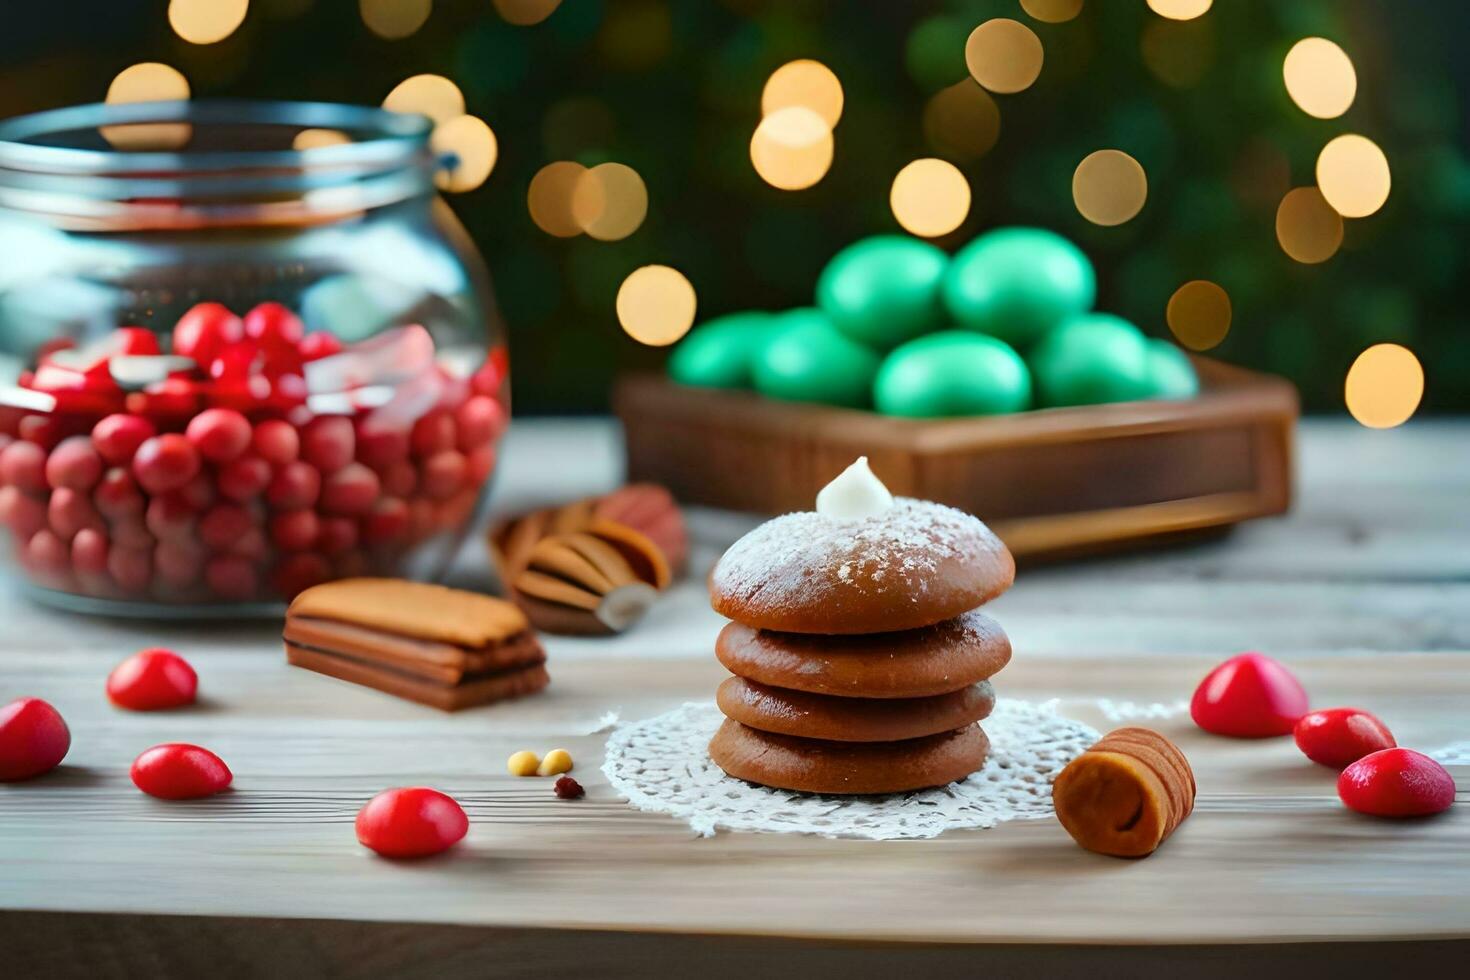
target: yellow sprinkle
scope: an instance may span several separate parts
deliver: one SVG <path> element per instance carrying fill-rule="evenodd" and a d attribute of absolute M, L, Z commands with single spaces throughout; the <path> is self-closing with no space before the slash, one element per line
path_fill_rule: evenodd
<path fill-rule="evenodd" d="M 572 757 L 565 749 L 554 749 L 547 753 L 536 770 L 537 775 L 543 776 L 556 775 L 568 772 L 573 768 Z"/>
<path fill-rule="evenodd" d="M 512 754 L 507 761 L 507 770 L 511 775 L 521 777 L 536 775 L 538 771 L 538 759 L 535 753 L 523 750 Z"/>

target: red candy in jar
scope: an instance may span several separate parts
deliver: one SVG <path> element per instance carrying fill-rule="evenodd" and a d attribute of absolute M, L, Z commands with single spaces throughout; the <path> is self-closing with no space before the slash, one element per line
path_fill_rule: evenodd
<path fill-rule="evenodd" d="M 1309 710 L 1308 698 L 1299 681 L 1282 664 L 1260 653 L 1247 652 L 1227 660 L 1209 673 L 1194 692 L 1190 707 L 1191 717 L 1200 728 L 1215 734 L 1241 738 L 1261 738 L 1291 734 L 1298 720 Z"/>
<path fill-rule="evenodd" d="M 201 365 L 207 366 L 225 349 L 240 342 L 244 335 L 244 325 L 240 319 L 220 303 L 207 302 L 198 304 L 185 313 L 175 326 L 172 339 L 172 352 L 192 359 Z"/>
<path fill-rule="evenodd" d="M 178 800 L 206 797 L 221 792 L 230 786 L 233 776 L 227 765 L 214 753 L 199 746 L 183 743 L 165 743 L 146 750 L 136 758 L 130 769 L 130 776 L 135 786 L 144 793 L 161 799 Z"/>
<path fill-rule="evenodd" d="M 194 703 L 197 692 L 197 674 L 190 664 L 176 653 L 162 648 L 144 649 L 126 659 L 111 672 L 106 683 L 106 692 L 110 701 L 119 707 L 135 711 L 149 711 L 171 709 Z"/>
<path fill-rule="evenodd" d="M 415 858 L 429 856 L 447 850 L 463 838 L 468 831 L 468 818 L 460 805 L 446 794 L 427 787 L 386 789 L 367 803 L 359 812 L 355 824 L 358 840 L 364 846 L 383 856 L 393 858 Z"/>
<path fill-rule="evenodd" d="M 0 708 L 0 781 L 20 781 L 42 775 L 56 768 L 65 757 L 70 747 L 70 732 L 58 711 L 46 701 L 32 697 L 22 697 Z"/>
<path fill-rule="evenodd" d="M 199 473 L 201 463 L 199 455 L 194 446 L 185 436 L 171 433 L 153 437 L 141 444 L 132 460 L 132 471 L 139 484 L 149 493 L 160 494 L 184 487 Z"/>
<path fill-rule="evenodd" d="M 1340 769 L 1371 753 L 1396 746 L 1396 741 L 1386 726 L 1372 714 L 1357 708 L 1342 707 L 1312 711 L 1302 716 L 1295 726 L 1294 737 L 1297 745 L 1308 758 L 1317 763 Z"/>
<path fill-rule="evenodd" d="M 1454 780 L 1444 767 L 1428 756 L 1410 749 L 1395 747 L 1372 753 L 1351 764 L 1340 774 L 1337 785 L 1340 798 L 1351 809 L 1368 815 L 1397 818 L 1427 816 L 1444 811 L 1453 804 L 1456 790 Z"/>

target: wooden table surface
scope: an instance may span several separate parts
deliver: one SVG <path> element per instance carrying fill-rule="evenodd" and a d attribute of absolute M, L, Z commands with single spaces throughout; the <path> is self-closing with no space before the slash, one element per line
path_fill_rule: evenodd
<path fill-rule="evenodd" d="M 274 624 L 163 624 L 91 619 L 42 609 L 6 590 L 0 597 L 0 702 L 28 694 L 52 700 L 71 724 L 74 746 L 62 770 L 35 782 L 0 786 L 0 945 L 35 972 L 149 960 L 160 972 L 245 974 L 268 960 L 340 975 L 384 975 L 430 965 L 439 975 L 561 971 L 600 962 L 599 976 L 677 972 L 696 956 L 709 976 L 733 975 L 777 949 L 788 966 L 921 965 L 937 975 L 986 965 L 1012 975 L 1066 975 L 1067 969 L 1212 973 L 1241 967 L 1243 953 L 1215 956 L 1214 945 L 1415 939 L 1424 955 L 1463 956 L 1470 926 L 1470 765 L 1451 766 L 1461 788 L 1456 808 L 1433 820 L 1389 823 L 1356 816 L 1336 802 L 1333 773 L 1302 761 L 1288 740 L 1248 743 L 1204 737 L 1181 715 L 1150 723 L 1176 738 L 1197 769 L 1197 812 L 1154 858 L 1128 863 L 1084 853 L 1050 820 L 1020 822 L 923 841 L 879 842 L 729 833 L 702 840 L 674 818 L 631 810 L 600 775 L 604 714 L 637 719 L 712 693 L 722 674 L 710 651 L 720 620 L 707 608 L 697 573 L 628 635 L 599 640 L 547 638 L 554 685 L 540 697 L 450 716 L 286 666 Z M 1376 709 L 1406 744 L 1429 750 L 1470 738 L 1470 499 L 1470 423 L 1421 422 L 1387 433 L 1315 420 L 1302 425 L 1299 503 L 1293 513 L 1187 549 L 1026 570 L 992 610 L 1014 639 L 1015 661 L 997 680 L 1002 696 L 1063 699 L 1062 711 L 1106 730 L 1097 700 L 1170 703 L 1186 697 L 1209 665 L 1240 649 L 1261 648 L 1294 666 L 1319 704 L 1356 703 Z M 503 510 L 613 486 L 620 461 L 615 430 L 605 422 L 546 422 L 514 426 L 495 505 Z M 379 788 L 431 784 L 456 796 L 471 815 L 470 837 L 453 853 L 418 864 L 378 861 L 354 842 L 352 817 Z M 139 716 L 110 709 L 101 692 L 109 668 L 147 644 L 174 646 L 198 667 L 205 702 L 190 711 Z M 221 797 L 183 804 L 150 800 L 130 786 L 126 766 L 143 747 L 177 739 L 209 745 L 232 765 L 236 788 Z M 548 780 L 512 779 L 502 765 L 512 750 L 570 748 L 588 797 L 572 803 L 553 798 Z M 703 569 L 748 521 L 707 512 L 694 515 L 696 569 Z M 483 552 L 472 546 L 455 574 L 461 583 L 485 582 Z M 1319 954 L 1284 944 L 1271 963 Z"/>

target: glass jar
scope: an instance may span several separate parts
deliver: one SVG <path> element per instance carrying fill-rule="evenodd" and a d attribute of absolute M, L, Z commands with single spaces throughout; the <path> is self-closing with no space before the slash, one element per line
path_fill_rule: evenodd
<path fill-rule="evenodd" d="M 236 615 L 273 611 L 302 588 L 331 578 L 373 574 L 432 579 L 442 575 L 482 505 L 509 410 L 504 334 L 481 257 L 435 190 L 435 174 L 454 163 L 430 152 L 427 119 L 374 109 L 320 104 L 198 101 L 79 106 L 0 122 L 0 519 L 21 577 L 42 600 L 90 611 L 147 615 Z"/>

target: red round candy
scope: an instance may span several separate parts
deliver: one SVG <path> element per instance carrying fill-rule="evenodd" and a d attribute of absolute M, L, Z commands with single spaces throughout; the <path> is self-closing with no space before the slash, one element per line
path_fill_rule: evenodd
<path fill-rule="evenodd" d="M 1340 769 L 1371 753 L 1396 746 L 1396 741 L 1386 726 L 1372 714 L 1357 708 L 1342 707 L 1312 711 L 1302 716 L 1295 726 L 1294 737 L 1297 745 L 1308 758 L 1315 762 Z"/>
<path fill-rule="evenodd" d="M 154 568 L 158 579 L 164 584 L 179 589 L 186 589 L 195 585 L 201 576 L 206 556 L 202 548 L 193 540 L 178 541 L 161 541 L 154 549 Z"/>
<path fill-rule="evenodd" d="M 320 331 L 316 331 L 306 335 L 299 344 L 298 351 L 302 359 L 308 362 L 320 359 L 341 352 L 343 348 L 342 343 L 334 335 Z"/>
<path fill-rule="evenodd" d="M 355 515 L 370 511 L 381 491 L 380 482 L 373 470 L 360 463 L 353 462 L 344 466 L 325 480 L 321 492 L 321 507 L 326 512 L 334 514 Z"/>
<path fill-rule="evenodd" d="M 324 474 L 331 474 L 345 466 L 353 460 L 355 449 L 355 432 L 351 421 L 344 417 L 325 416 L 314 419 L 306 426 L 301 435 L 301 457 Z"/>
<path fill-rule="evenodd" d="M 270 464 L 258 455 L 244 455 L 220 468 L 217 478 L 217 483 L 220 493 L 234 501 L 243 502 L 251 500 L 259 496 L 269 485 L 272 475 Z"/>
<path fill-rule="evenodd" d="M 260 422 L 255 428 L 253 435 L 253 446 L 255 453 L 268 462 L 280 466 L 293 462 L 298 458 L 300 447 L 300 438 L 296 429 L 289 423 L 283 420 L 274 419 Z"/>
<path fill-rule="evenodd" d="M 18 427 L 18 433 L 21 439 L 47 450 L 56 445 L 64 435 L 60 421 L 52 416 L 32 414 L 21 418 Z"/>
<path fill-rule="evenodd" d="M 63 487 L 52 492 L 48 504 L 48 518 L 50 526 L 61 540 L 70 542 L 79 531 L 86 529 L 104 530 L 105 526 L 100 514 L 93 505 L 90 498 L 85 492 Z"/>
<path fill-rule="evenodd" d="M 238 600 L 252 598 L 256 593 L 259 586 L 258 575 L 253 564 L 247 558 L 232 556 L 216 556 L 207 562 L 204 570 L 205 580 L 209 588 L 216 594 L 224 598 Z"/>
<path fill-rule="evenodd" d="M 46 462 L 46 480 L 52 487 L 73 489 L 83 491 L 89 490 L 100 480 L 103 470 L 103 459 L 94 447 L 90 436 L 76 435 L 62 440 L 51 452 Z"/>
<path fill-rule="evenodd" d="M 159 494 L 183 487 L 198 474 L 201 463 L 198 453 L 191 442 L 183 435 L 169 433 L 150 438 L 140 445 L 132 461 L 132 471 L 139 484 L 150 493 Z"/>
<path fill-rule="evenodd" d="M 356 831 L 359 843 L 386 858 L 415 858 L 429 856 L 446 850 L 465 837 L 468 829 L 468 819 L 462 807 L 448 795 L 427 787 L 385 789 L 361 809 L 356 819 Z"/>
<path fill-rule="evenodd" d="M 39 500 L 30 496 L 15 486 L 2 486 L 0 490 L 0 524 L 7 526 L 18 541 L 27 541 L 47 523 L 47 506 Z"/>
<path fill-rule="evenodd" d="M 321 553 L 328 556 L 335 556 L 347 552 L 357 545 L 359 534 L 356 520 L 346 517 L 327 517 L 320 520 L 317 546 Z"/>
<path fill-rule="evenodd" d="M 306 589 L 326 581 L 332 571 L 324 557 L 313 552 L 301 552 L 288 556 L 277 565 L 272 577 L 272 582 L 277 591 L 289 600 Z"/>
<path fill-rule="evenodd" d="M 1395 747 L 1374 752 L 1350 764 L 1339 776 L 1337 787 L 1340 798 L 1350 808 L 1365 814 L 1386 817 L 1407 817 L 1426 816 L 1444 811 L 1453 804 L 1456 790 L 1454 780 L 1443 766 L 1428 756 L 1410 749 Z"/>
<path fill-rule="evenodd" d="M 146 794 L 162 799 L 177 800 L 199 798 L 219 793 L 231 785 L 232 772 L 217 755 L 201 747 L 183 743 L 167 743 L 152 747 L 138 756 L 132 764 L 130 775 L 135 786 Z"/>
<path fill-rule="evenodd" d="M 144 508 L 144 498 L 135 481 L 127 469 L 116 465 L 105 471 L 93 493 L 93 501 L 98 511 L 107 518 L 116 519 L 141 514 Z"/>
<path fill-rule="evenodd" d="M 410 440 L 413 453 L 421 459 L 426 459 L 440 452 L 453 449 L 457 442 L 456 427 L 453 417 L 447 411 L 433 411 L 418 419 L 411 432 Z"/>
<path fill-rule="evenodd" d="M 263 529 L 257 526 L 251 528 L 231 545 L 228 552 L 233 556 L 258 561 L 266 557 L 270 550 L 270 546 Z"/>
<path fill-rule="evenodd" d="M 22 697 L 0 708 L 0 781 L 16 781 L 28 779 L 50 772 L 65 758 L 70 746 L 70 733 L 62 717 L 51 704 L 38 698 Z"/>
<path fill-rule="evenodd" d="M 110 674 L 106 683 L 106 693 L 110 701 L 119 707 L 135 711 L 147 711 L 171 709 L 194 703 L 197 692 L 197 674 L 190 664 L 176 653 L 162 648 L 153 648 L 140 651 L 121 662 Z"/>
<path fill-rule="evenodd" d="M 389 497 L 378 499 L 369 514 L 364 518 L 362 536 L 368 544 L 384 544 L 398 541 L 407 535 L 410 518 L 408 506 L 402 499 Z"/>
<path fill-rule="evenodd" d="M 457 451 L 448 450 L 436 454 L 424 462 L 421 480 L 422 489 L 428 496 L 437 500 L 444 500 L 453 496 L 464 484 L 468 469 L 466 458 Z"/>
<path fill-rule="evenodd" d="M 186 430 L 187 438 L 204 458 L 217 463 L 225 463 L 237 458 L 250 446 L 253 434 L 249 421 L 240 412 L 223 408 L 211 408 L 202 412 L 190 421 Z"/>
<path fill-rule="evenodd" d="M 68 569 L 70 560 L 70 548 L 59 536 L 47 529 L 42 529 L 34 534 L 26 545 L 24 555 L 24 563 L 34 574 L 46 578 L 52 578 L 64 575 Z"/>
<path fill-rule="evenodd" d="M 491 443 L 499 433 L 503 418 L 503 413 L 498 403 L 485 396 L 475 396 L 466 400 L 456 413 L 458 431 L 457 446 L 463 452 L 467 453 Z"/>
<path fill-rule="evenodd" d="M 268 302 L 257 305 L 247 313 L 243 322 L 245 335 L 267 351 L 274 353 L 289 352 L 294 354 L 305 333 L 302 323 L 295 313 L 280 303 Z"/>
<path fill-rule="evenodd" d="M 493 472 L 496 459 L 495 448 L 484 446 L 467 454 L 466 458 L 467 466 L 467 480 L 470 485 L 477 487 L 485 483 Z"/>
<path fill-rule="evenodd" d="M 197 512 L 175 493 L 152 498 L 147 506 L 145 520 L 147 528 L 156 539 L 163 540 L 187 541 L 193 539 Z"/>
<path fill-rule="evenodd" d="M 280 509 L 297 509 L 311 507 L 317 502 L 321 488 L 321 477 L 319 472 L 307 462 L 296 461 L 287 464 L 277 471 L 266 491 L 266 498 L 271 506 Z"/>
<path fill-rule="evenodd" d="M 107 574 L 109 542 L 105 533 L 101 530 L 86 528 L 77 533 L 71 543 L 71 565 L 78 573 L 101 577 Z"/>
<path fill-rule="evenodd" d="M 314 511 L 304 509 L 275 514 L 270 521 L 271 538 L 282 551 L 293 552 L 309 550 L 316 543 L 320 528 L 319 518 Z"/>
<path fill-rule="evenodd" d="M 387 468 L 380 473 L 383 492 L 388 494 L 403 498 L 411 496 L 417 488 L 418 480 L 418 470 L 410 461 L 403 460 Z"/>
<path fill-rule="evenodd" d="M 33 442 L 23 440 L 13 442 L 0 451 L 0 482 L 33 493 L 45 493 L 49 488 L 46 474 L 47 454 L 45 449 Z"/>
<path fill-rule="evenodd" d="M 409 453 L 409 433 L 401 429 L 387 429 L 371 427 L 364 427 L 357 432 L 357 455 L 360 460 L 380 472 L 406 459 Z"/>
<path fill-rule="evenodd" d="M 112 355 L 141 356 L 157 356 L 161 351 L 157 336 L 152 331 L 142 327 L 132 326 L 123 326 L 113 330 L 109 338 L 109 347 Z"/>
<path fill-rule="evenodd" d="M 116 412 L 103 418 L 92 428 L 91 439 L 97 451 L 107 463 L 117 466 L 128 464 L 142 443 L 156 434 L 156 429 L 152 422 L 141 416 Z"/>
<path fill-rule="evenodd" d="M 147 547 L 123 546 L 119 544 L 110 549 L 108 560 L 108 570 L 113 579 L 122 590 L 131 593 L 141 593 L 147 589 L 152 579 L 152 549 Z"/>
<path fill-rule="evenodd" d="M 202 366 L 207 366 L 225 349 L 240 342 L 244 334 L 242 321 L 221 304 L 208 302 L 198 304 L 185 313 L 175 325 L 172 340 L 173 352 L 192 359 Z"/>
<path fill-rule="evenodd" d="M 214 482 L 207 472 L 201 472 L 177 490 L 174 495 L 190 507 L 197 511 L 203 511 L 213 504 L 217 495 Z"/>
<path fill-rule="evenodd" d="M 1308 698 L 1299 681 L 1280 663 L 1257 652 L 1247 652 L 1227 660 L 1209 673 L 1194 692 L 1190 707 L 1191 716 L 1199 727 L 1214 734 L 1243 738 L 1273 737 L 1291 733 L 1299 719 L 1309 710 Z"/>
<path fill-rule="evenodd" d="M 244 536 L 256 524 L 253 515 L 244 508 L 235 504 L 218 504 L 206 511 L 199 521 L 199 537 L 205 546 L 215 552 L 228 552 L 238 540 Z"/>

